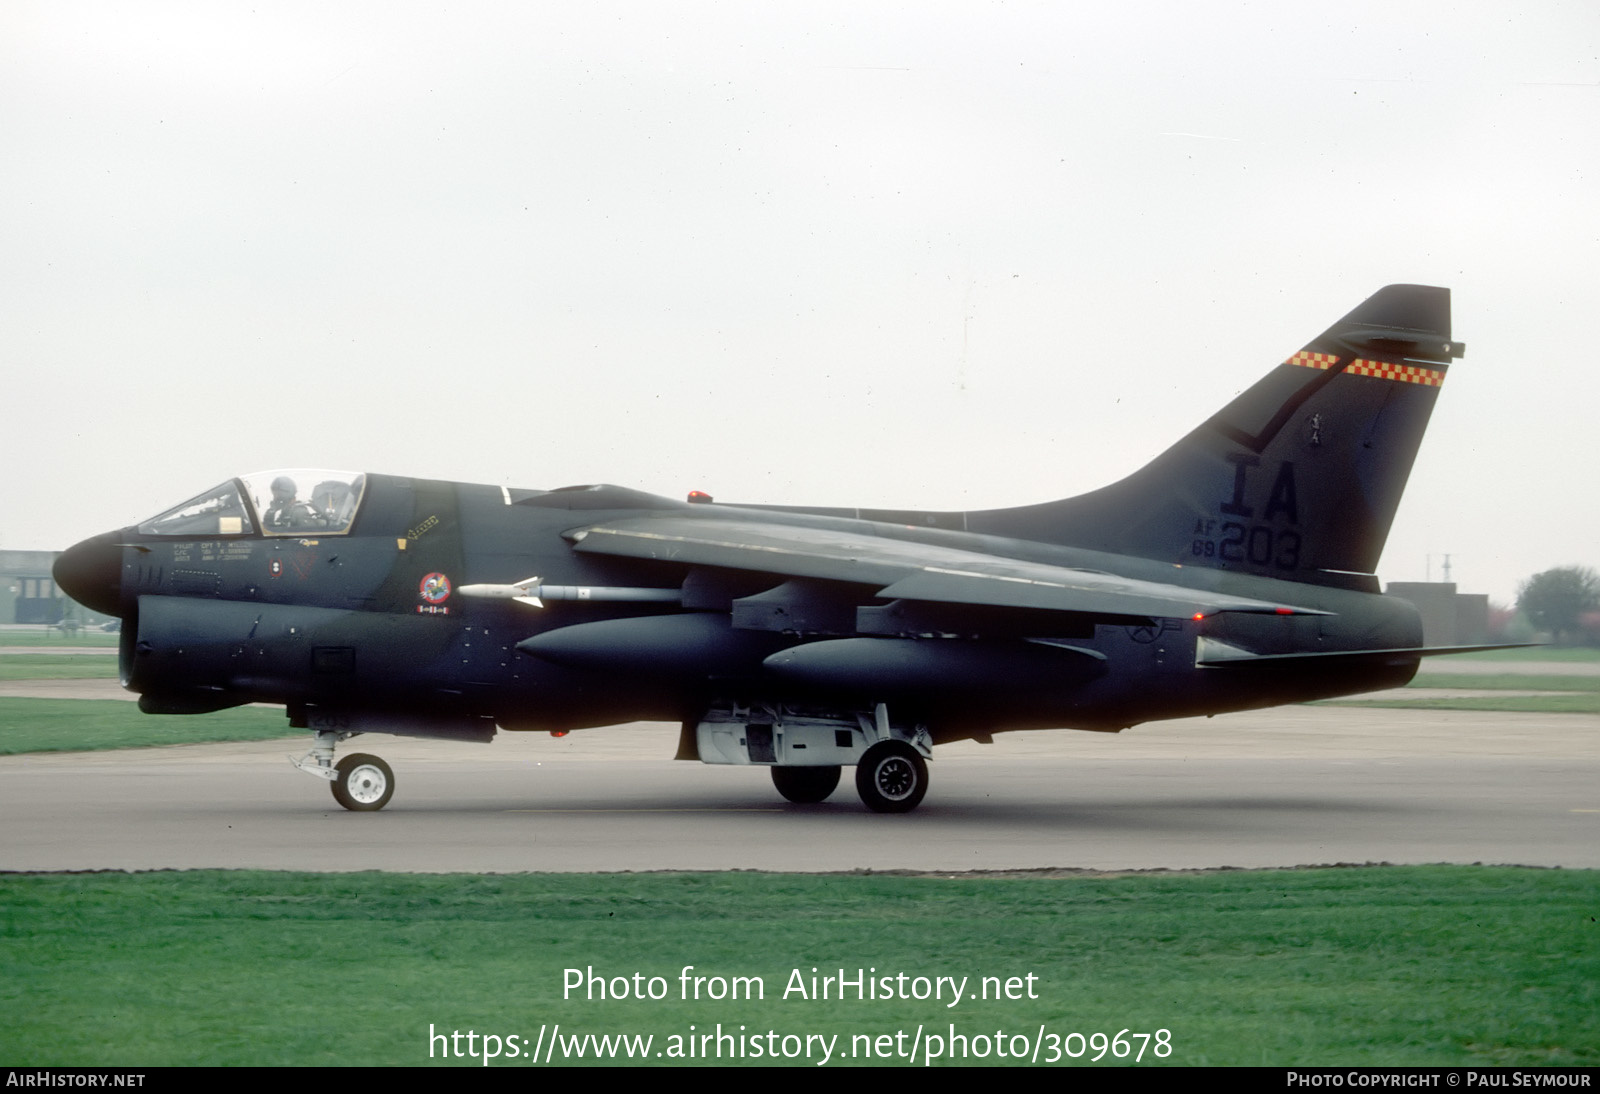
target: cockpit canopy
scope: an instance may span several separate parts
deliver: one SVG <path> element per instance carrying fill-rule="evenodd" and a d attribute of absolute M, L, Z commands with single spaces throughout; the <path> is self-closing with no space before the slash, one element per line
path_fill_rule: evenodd
<path fill-rule="evenodd" d="M 259 472 L 227 481 L 138 525 L 141 534 L 204 537 L 261 534 L 272 536 L 342 535 L 348 531 L 358 509 L 365 486 L 365 475 L 354 472 L 298 468 Z"/>

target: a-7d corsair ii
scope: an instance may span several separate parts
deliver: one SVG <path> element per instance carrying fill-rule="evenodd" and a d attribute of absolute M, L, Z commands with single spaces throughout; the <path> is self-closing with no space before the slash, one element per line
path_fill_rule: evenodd
<path fill-rule="evenodd" d="M 679 758 L 770 767 L 777 791 L 793 802 L 823 801 L 849 765 L 868 808 L 907 812 L 923 799 L 934 745 L 1016 729 L 1119 730 L 1146 721 L 1265 707 L 1404 685 L 1427 653 L 1417 610 L 1382 594 L 1373 572 L 1448 365 L 1464 351 L 1451 337 L 1448 289 L 1399 285 L 1378 292 L 1146 466 L 1122 481 L 1082 496 L 1016 508 L 958 513 L 722 504 L 695 493 L 684 502 L 607 484 L 538 491 L 301 468 L 236 477 L 144 522 L 74 545 L 54 569 L 60 586 L 91 609 L 122 616 L 120 675 L 148 714 L 196 714 L 254 702 L 284 704 L 291 724 L 315 738 L 300 767 L 328 779 L 347 809 L 381 809 L 396 785 L 390 767 L 372 755 L 333 756 L 338 741 L 368 732 L 488 741 L 498 729 L 562 731 L 642 720 L 682 721 Z"/>

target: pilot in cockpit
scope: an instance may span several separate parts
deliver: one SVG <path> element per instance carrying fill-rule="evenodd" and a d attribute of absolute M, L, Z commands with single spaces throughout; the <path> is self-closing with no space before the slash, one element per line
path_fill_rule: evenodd
<path fill-rule="evenodd" d="M 319 513 L 309 504 L 296 498 L 297 488 L 294 480 L 286 476 L 279 476 L 271 483 L 272 501 L 262 518 L 267 529 L 273 531 L 293 531 L 325 528 L 329 522 L 325 516 Z"/>

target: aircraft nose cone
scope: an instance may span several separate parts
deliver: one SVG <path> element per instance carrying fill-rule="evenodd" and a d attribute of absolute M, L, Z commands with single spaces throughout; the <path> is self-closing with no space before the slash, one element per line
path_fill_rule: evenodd
<path fill-rule="evenodd" d="M 66 550 L 54 563 L 53 574 L 56 584 L 73 599 L 100 614 L 121 616 L 121 584 L 122 562 L 121 532 L 109 532 L 83 541 Z"/>

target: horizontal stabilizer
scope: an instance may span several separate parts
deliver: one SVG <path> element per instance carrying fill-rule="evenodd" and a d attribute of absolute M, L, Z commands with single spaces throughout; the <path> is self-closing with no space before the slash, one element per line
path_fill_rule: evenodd
<path fill-rule="evenodd" d="M 1202 636 L 1197 652 L 1196 666 L 1230 668 L 1260 666 L 1281 668 L 1299 663 L 1304 665 L 1367 662 L 1397 664 L 1426 657 L 1532 647 L 1539 643 L 1526 643 L 1425 647 L 1413 647 L 1344 651 L 1326 651 L 1260 655 Z"/>

